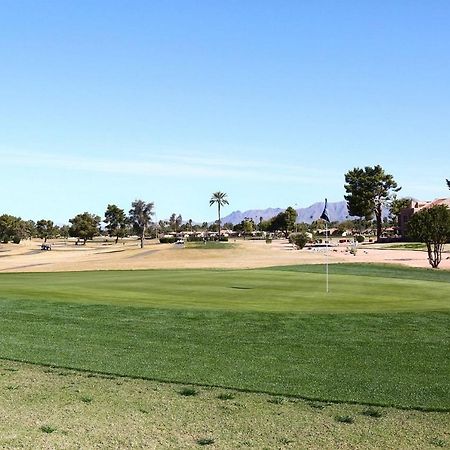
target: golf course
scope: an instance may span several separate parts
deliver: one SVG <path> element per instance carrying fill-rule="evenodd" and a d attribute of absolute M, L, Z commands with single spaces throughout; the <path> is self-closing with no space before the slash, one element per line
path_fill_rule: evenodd
<path fill-rule="evenodd" d="M 63 373 L 73 378 L 96 379 L 100 385 L 90 391 L 94 398 L 99 398 L 102 384 L 118 379 L 138 383 L 156 383 L 179 396 L 184 388 L 195 395 L 202 390 L 210 395 L 247 396 L 249 406 L 263 395 L 282 406 L 301 403 L 307 411 L 291 413 L 286 417 L 309 414 L 310 405 L 352 411 L 393 411 L 397 414 L 437 414 L 439 424 L 430 438 L 428 426 L 419 426 L 421 437 L 414 436 L 414 441 L 446 443 L 447 429 L 445 424 L 450 412 L 449 366 L 450 272 L 383 264 L 330 264 L 330 291 L 326 293 L 324 265 L 296 265 L 249 269 L 106 270 L 102 271 L 0 273 L 0 356 L 8 377 L 31 371 L 33 380 Z M 173 441 L 164 441 L 164 448 L 197 446 L 195 439 L 182 434 Z M 395 442 L 389 431 L 373 441 L 373 448 Z M 239 442 L 222 435 L 220 448 L 239 447 Z M 11 395 L 20 395 L 20 383 L 17 378 L 7 385 Z M 354 418 L 334 413 L 333 426 Z M 37 429 L 37 436 L 56 439 L 57 433 L 42 433 Z M 268 438 L 263 436 L 260 442 L 244 439 L 259 448 Z M 47 386 L 49 393 L 44 398 L 62 399 Z M 180 404 L 174 416 L 188 414 Z M 27 406 L 30 397 L 14 400 Z M 319 448 L 317 442 L 315 438 L 307 448 Z M 29 428 L 25 427 L 23 436 L 31 437 Z M 143 447 L 160 448 L 155 443 Z M 56 386 L 60 381 L 51 380 L 50 384 Z M 135 431 L 137 437 L 145 432 Z M 405 440 L 404 448 L 411 448 Z"/>
<path fill-rule="evenodd" d="M 361 265 L 332 265 L 331 290 L 325 294 L 323 267 L 304 266 L 250 270 L 170 270 L 10 274 L 1 274 L 0 357 L 7 359 L 108 374 L 180 383 L 221 387 L 332 402 L 344 402 L 438 411 L 450 411 L 448 340 L 450 297 L 450 273 L 397 267 Z"/>

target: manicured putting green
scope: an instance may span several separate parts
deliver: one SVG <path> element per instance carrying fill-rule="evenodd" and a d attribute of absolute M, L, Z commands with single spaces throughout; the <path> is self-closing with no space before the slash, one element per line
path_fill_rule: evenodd
<path fill-rule="evenodd" d="M 242 311 L 313 313 L 420 311 L 436 311 L 450 308 L 450 272 L 436 272 L 420 269 L 391 268 L 374 265 L 335 265 L 330 268 L 330 292 L 325 294 L 325 280 L 323 266 L 291 266 L 279 268 L 251 270 L 169 270 L 42 273 L 0 274 L 0 299 L 16 299 L 97 304 L 108 304 L 150 307 Z"/>
<path fill-rule="evenodd" d="M 74 368 L 170 381 L 222 386 L 318 399 L 440 410 L 450 410 L 448 347 L 450 273 L 375 266 L 332 266 L 331 293 L 325 295 L 323 268 L 309 266 L 239 271 L 199 270 L 96 272 L 33 274 L 1 274 L 0 279 L 0 357 Z"/>

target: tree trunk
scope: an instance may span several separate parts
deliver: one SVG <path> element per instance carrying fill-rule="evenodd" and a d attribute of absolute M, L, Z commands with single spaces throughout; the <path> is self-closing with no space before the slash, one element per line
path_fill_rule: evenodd
<path fill-rule="evenodd" d="M 117 233 L 115 243 L 116 245 L 118 242 L 119 236 Z"/>
<path fill-rule="evenodd" d="M 219 236 L 219 241 L 220 243 L 221 231 L 221 225 L 220 208 L 220 203 L 218 203 L 218 220 Z"/>
<path fill-rule="evenodd" d="M 377 205 L 376 207 L 375 214 L 376 219 L 377 235 L 377 240 L 378 242 L 380 238 L 382 233 L 382 216 L 381 205 Z"/>
<path fill-rule="evenodd" d="M 141 236 L 141 240 L 140 238 L 141 242 L 140 244 L 141 250 L 144 246 L 145 230 L 145 227 L 143 227 Z"/>
<path fill-rule="evenodd" d="M 431 242 L 427 242 L 428 259 L 430 264 L 432 268 L 438 268 L 439 265 L 441 261 L 443 245 L 438 243 L 434 243 L 432 248 L 432 244 Z"/>

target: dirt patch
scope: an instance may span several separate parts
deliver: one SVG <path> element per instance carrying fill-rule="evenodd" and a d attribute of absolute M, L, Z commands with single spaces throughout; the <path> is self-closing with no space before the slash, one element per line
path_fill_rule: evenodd
<path fill-rule="evenodd" d="M 188 268 L 252 268 L 299 264 L 323 264 L 327 258 L 324 248 L 296 250 L 285 240 L 273 241 L 272 245 L 261 241 L 239 240 L 230 242 L 234 245 L 215 248 L 184 248 L 170 244 L 161 244 L 155 241 L 148 242 L 144 248 L 140 250 L 138 241 L 129 240 L 124 243 L 104 245 L 105 243 L 89 243 L 85 246 L 76 246 L 72 243 L 53 242 L 53 251 L 39 251 L 40 240 L 18 245 L 0 245 L 0 251 L 8 251 L 7 257 L 0 259 L 0 271 L 6 272 L 29 271 L 58 271 L 159 269 Z M 377 248 L 361 245 L 354 256 L 349 252 L 347 246 L 335 247 L 328 252 L 328 263 L 362 262 L 393 263 L 416 267 L 429 267 L 425 251 Z M 450 270 L 449 253 L 445 253 L 440 268 Z"/>

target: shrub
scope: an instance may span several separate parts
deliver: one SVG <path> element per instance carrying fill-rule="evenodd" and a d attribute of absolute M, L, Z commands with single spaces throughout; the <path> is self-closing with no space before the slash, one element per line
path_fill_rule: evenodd
<path fill-rule="evenodd" d="M 161 237 L 159 240 L 161 244 L 168 243 L 175 243 L 178 239 L 175 237 Z"/>
<path fill-rule="evenodd" d="M 235 398 L 235 395 L 232 393 L 222 393 L 218 395 L 218 399 L 223 400 L 231 400 Z"/>
<path fill-rule="evenodd" d="M 212 438 L 202 438 L 197 440 L 197 444 L 202 446 L 206 445 L 210 445 L 214 443 L 216 441 Z"/>
<path fill-rule="evenodd" d="M 208 239 L 204 237 L 200 236 L 189 236 L 185 239 L 189 242 L 202 242 L 206 240 L 207 241 Z"/>
<path fill-rule="evenodd" d="M 309 239 L 308 235 L 304 232 L 301 232 L 297 233 L 292 233 L 289 237 L 289 242 L 296 245 L 298 249 L 303 249 L 306 244 L 309 240 Z"/>
<path fill-rule="evenodd" d="M 363 415 L 371 417 L 378 418 L 382 417 L 382 412 L 373 408 L 368 408 L 362 412 Z"/>
<path fill-rule="evenodd" d="M 339 415 L 340 416 L 336 416 L 335 419 L 338 422 L 351 424 L 354 423 L 354 419 L 352 416 L 344 415 L 343 416 Z"/>
<path fill-rule="evenodd" d="M 40 428 L 41 431 L 49 434 L 54 432 L 57 429 L 49 425 L 42 425 Z"/>
<path fill-rule="evenodd" d="M 194 388 L 190 387 L 183 387 L 179 392 L 180 395 L 187 396 L 194 396 L 198 395 L 198 391 Z"/>

